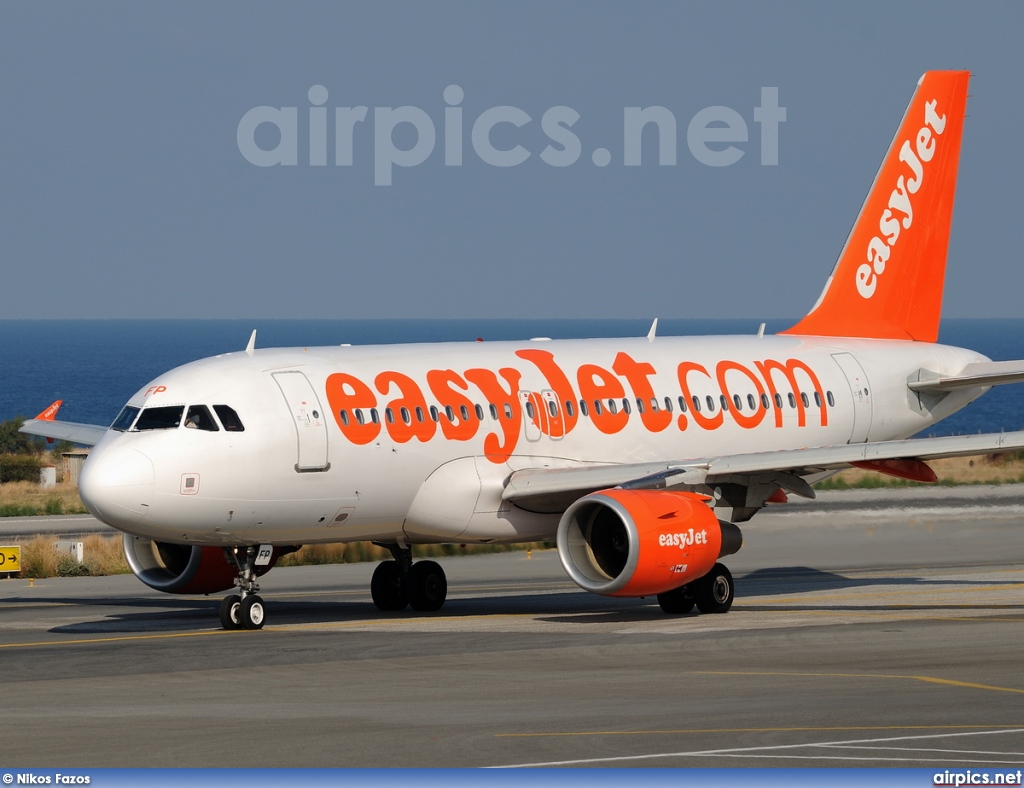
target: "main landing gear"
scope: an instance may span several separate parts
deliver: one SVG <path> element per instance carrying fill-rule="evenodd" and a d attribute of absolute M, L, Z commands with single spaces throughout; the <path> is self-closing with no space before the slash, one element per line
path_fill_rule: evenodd
<path fill-rule="evenodd" d="M 668 614 L 687 614 L 696 606 L 701 613 L 725 613 L 731 608 L 735 595 L 735 587 L 731 573 L 724 565 L 717 562 L 708 574 L 682 587 L 658 595 L 658 602 L 663 611 Z"/>
<path fill-rule="evenodd" d="M 265 622 L 266 613 L 263 600 L 258 594 L 259 587 L 256 581 L 255 562 L 256 548 L 252 546 L 244 548 L 224 548 L 229 561 L 235 565 L 238 571 L 237 584 L 241 593 L 229 595 L 222 600 L 220 607 L 220 621 L 225 630 L 245 629 L 254 630 L 262 628 Z"/>
<path fill-rule="evenodd" d="M 445 602 L 447 591 L 447 581 L 443 569 L 434 561 L 420 561 L 413 563 L 410 549 L 393 544 L 384 544 L 390 551 L 395 559 L 381 562 L 374 571 L 371 581 L 371 595 L 374 603 L 380 611 L 402 611 L 408 606 L 419 612 L 432 612 L 440 609 Z"/>

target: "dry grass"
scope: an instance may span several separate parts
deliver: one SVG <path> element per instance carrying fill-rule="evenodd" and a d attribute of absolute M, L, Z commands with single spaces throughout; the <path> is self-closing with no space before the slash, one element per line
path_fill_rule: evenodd
<path fill-rule="evenodd" d="M 390 551 L 369 542 L 354 542 L 346 544 L 307 545 L 296 552 L 283 557 L 278 561 L 277 566 L 297 566 L 319 564 L 374 562 L 391 558 Z M 534 542 L 510 545 L 461 545 L 449 544 L 427 545 L 412 545 L 413 555 L 415 559 L 503 552 L 522 550 L 538 550 L 554 547 L 553 543 Z"/>
<path fill-rule="evenodd" d="M 128 574 L 130 570 L 124 557 L 121 536 L 90 535 L 83 538 L 83 564 L 78 564 L 55 550 L 56 536 L 38 536 L 31 540 L 21 542 L 21 576 L 37 578 L 60 576 Z M 278 562 L 278 566 L 296 566 L 380 561 L 391 557 L 389 551 L 368 542 L 346 544 L 310 545 L 284 557 Z M 413 547 L 414 557 L 421 558 L 468 554 L 474 554 L 550 548 L 554 544 L 538 542 L 520 545 L 418 545 Z"/>
<path fill-rule="evenodd" d="M 933 460 L 928 462 L 939 478 L 938 484 L 945 486 L 1018 483 L 1024 482 L 1024 459 L 1017 453 L 999 455 L 984 455 Z M 919 486 L 920 484 L 873 472 L 852 468 L 841 472 L 814 486 L 820 490 L 863 488 Z"/>
<path fill-rule="evenodd" d="M 33 482 L 11 482 L 0 485 L 0 516 L 29 516 L 53 514 L 83 514 L 87 512 L 79 496 L 77 488 L 71 485 L 59 484 L 53 487 L 43 488 Z"/>
<path fill-rule="evenodd" d="M 55 550 L 56 537 L 50 536 L 38 536 L 26 542 L 21 542 L 21 577 L 43 578 L 61 576 L 127 574 L 130 570 L 124 557 L 122 547 L 121 536 L 91 535 L 83 538 L 83 561 L 80 565 L 68 556 L 63 556 Z"/>

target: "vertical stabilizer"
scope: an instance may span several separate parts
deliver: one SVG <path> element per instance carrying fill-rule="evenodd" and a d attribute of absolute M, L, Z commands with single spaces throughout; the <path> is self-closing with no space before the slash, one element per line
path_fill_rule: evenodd
<path fill-rule="evenodd" d="M 906 339 L 933 342 L 937 340 L 969 73 L 965 71 L 928 71 L 921 79 L 821 297 L 810 313 L 784 334 Z"/>

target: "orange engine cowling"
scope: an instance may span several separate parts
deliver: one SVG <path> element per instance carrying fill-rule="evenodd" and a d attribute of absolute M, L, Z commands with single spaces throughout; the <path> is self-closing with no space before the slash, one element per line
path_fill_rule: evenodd
<path fill-rule="evenodd" d="M 237 569 L 225 554 L 224 549 L 220 547 L 166 543 L 125 534 L 123 540 L 124 553 L 132 572 L 146 585 L 158 591 L 177 594 L 207 594 L 226 590 L 235 584 Z M 275 547 L 269 564 L 255 567 L 257 575 L 263 575 L 274 565 L 279 557 L 297 549 L 289 547 Z"/>
<path fill-rule="evenodd" d="M 734 524 L 720 521 L 706 504 L 707 497 L 688 492 L 610 489 L 587 495 L 571 505 L 562 517 L 557 531 L 557 547 L 562 565 L 573 581 L 587 591 L 608 596 L 643 596 L 660 594 L 682 586 L 707 574 L 721 556 L 737 552 L 742 544 L 742 533 Z"/>

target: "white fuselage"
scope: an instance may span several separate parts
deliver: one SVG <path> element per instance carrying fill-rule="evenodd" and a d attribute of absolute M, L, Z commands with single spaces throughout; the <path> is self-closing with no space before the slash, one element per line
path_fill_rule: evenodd
<path fill-rule="evenodd" d="M 126 532 L 162 541 L 204 544 L 301 544 L 372 539 L 389 542 L 514 542 L 554 537 L 559 515 L 531 513 L 500 499 L 506 478 L 515 470 L 677 460 L 909 437 L 963 407 L 983 391 L 972 388 L 929 404 L 906 388 L 921 371 L 954 376 L 969 363 L 988 360 L 976 352 L 928 343 L 786 336 L 616 339 L 273 349 L 234 353 L 193 362 L 162 374 L 127 403 L 138 409 L 230 406 L 245 429 L 231 432 L 218 418 L 215 431 L 173 425 L 158 429 L 109 431 L 93 450 L 81 477 L 82 498 L 96 517 Z"/>

